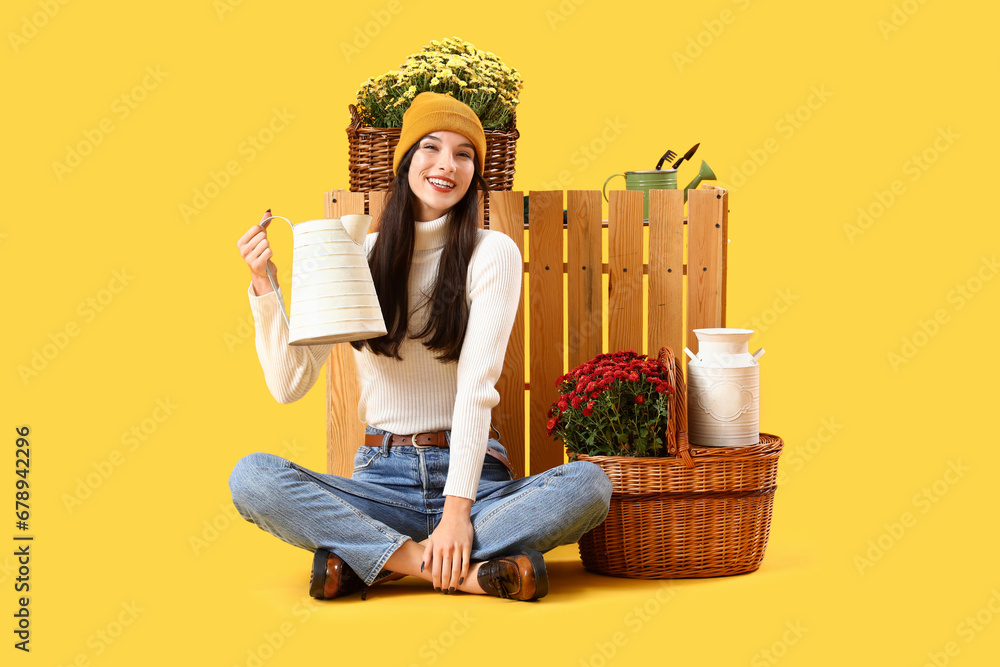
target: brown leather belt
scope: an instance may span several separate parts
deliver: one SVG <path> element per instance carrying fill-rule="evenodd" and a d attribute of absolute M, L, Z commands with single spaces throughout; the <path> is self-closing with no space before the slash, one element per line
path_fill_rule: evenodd
<path fill-rule="evenodd" d="M 445 431 L 419 433 L 411 435 L 403 435 L 391 434 L 390 439 L 390 447 L 397 446 L 406 446 L 429 447 L 448 448 L 448 443 L 447 436 Z M 385 436 L 381 434 L 366 434 L 365 439 L 365 445 L 369 447 L 382 447 L 383 445 Z"/>
<path fill-rule="evenodd" d="M 446 431 L 437 431 L 433 432 L 424 432 L 411 435 L 403 435 L 391 434 L 389 441 L 390 448 L 396 446 L 435 447 L 444 449 L 449 447 Z M 486 453 L 502 463 L 510 471 L 512 478 L 516 478 L 513 468 L 508 459 L 496 450 L 487 447 Z M 383 447 L 385 435 L 379 434 L 365 434 L 365 447 Z"/>

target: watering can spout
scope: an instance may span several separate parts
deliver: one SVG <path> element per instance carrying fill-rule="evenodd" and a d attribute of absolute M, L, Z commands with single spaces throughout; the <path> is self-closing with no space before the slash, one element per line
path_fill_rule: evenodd
<path fill-rule="evenodd" d="M 359 214 L 350 214 L 348 215 L 343 215 L 340 219 L 344 228 L 354 241 L 354 242 L 361 245 L 373 219 L 371 215 Z"/>
<path fill-rule="evenodd" d="M 686 203 L 688 199 L 688 191 L 692 189 L 697 189 L 700 184 L 703 180 L 717 180 L 717 178 L 710 166 L 704 161 L 702 161 L 698 175 L 687 185 L 684 191 L 684 199 Z"/>

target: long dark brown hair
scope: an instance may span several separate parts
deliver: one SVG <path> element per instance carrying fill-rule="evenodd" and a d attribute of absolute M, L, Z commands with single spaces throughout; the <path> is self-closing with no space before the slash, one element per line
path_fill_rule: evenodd
<path fill-rule="evenodd" d="M 445 242 L 435 284 L 428 298 L 429 315 L 423 329 L 410 334 L 408 328 L 410 308 L 407 288 L 415 243 L 415 222 L 408 173 L 413 156 L 419 145 L 417 141 L 402 158 L 379 222 L 378 236 L 368 258 L 369 265 L 387 331 L 384 336 L 351 343 L 355 350 L 367 345 L 374 354 L 400 359 L 399 348 L 406 336 L 418 339 L 442 361 L 458 361 L 468 321 L 467 291 L 466 286 L 468 267 L 476 243 L 479 218 L 479 192 L 487 190 L 487 183 L 480 173 L 478 160 L 474 159 L 475 169 L 472 182 L 464 196 L 449 212 Z"/>

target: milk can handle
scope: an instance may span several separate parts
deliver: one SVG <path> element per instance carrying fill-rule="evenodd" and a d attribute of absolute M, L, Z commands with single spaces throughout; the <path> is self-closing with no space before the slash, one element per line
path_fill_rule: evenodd
<path fill-rule="evenodd" d="M 294 231 L 294 226 L 289 219 L 282 216 L 274 216 L 272 215 L 259 224 L 265 230 L 272 220 L 272 219 L 279 218 L 286 221 Z M 273 290 L 277 297 L 278 293 L 278 290 L 275 279 L 266 263 L 265 265 L 265 270 Z M 280 303 L 280 311 L 290 331 L 290 321 L 288 315 L 285 311 L 283 303 Z"/>

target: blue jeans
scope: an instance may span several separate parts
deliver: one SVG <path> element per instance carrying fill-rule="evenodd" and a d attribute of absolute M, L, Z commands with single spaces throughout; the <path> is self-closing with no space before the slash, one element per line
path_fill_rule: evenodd
<path fill-rule="evenodd" d="M 311 551 L 322 548 L 337 554 L 369 585 L 376 580 L 389 557 L 409 538 L 420 542 L 428 537 L 442 517 L 444 501 L 443 490 L 449 465 L 449 449 L 387 446 L 358 448 L 351 479 L 313 472 L 278 456 L 265 453 L 249 454 L 236 464 L 229 481 L 236 508 L 245 519 L 286 542 Z M 504 464 L 486 455 L 471 517 L 474 533 L 471 560 L 480 561 L 533 549 L 545 552 L 560 545 L 573 543 L 605 519 L 613 486 L 601 468 L 589 462 L 571 462 L 525 478 L 513 480 Z M 507 455 L 500 442 L 491 439 L 487 445 Z"/>

